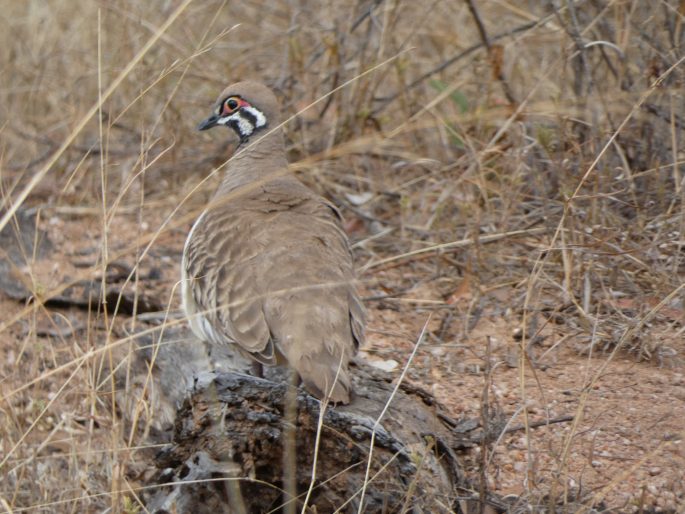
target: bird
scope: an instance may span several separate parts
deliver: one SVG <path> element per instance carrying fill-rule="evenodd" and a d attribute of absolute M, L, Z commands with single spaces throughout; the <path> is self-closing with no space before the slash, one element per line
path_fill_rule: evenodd
<path fill-rule="evenodd" d="M 219 96 L 210 115 L 197 127 L 201 132 L 221 125 L 230 128 L 238 137 L 238 146 L 226 165 L 220 184 L 205 209 L 194 223 L 187 237 L 182 258 L 182 305 L 193 333 L 211 346 L 233 344 L 251 359 L 257 376 L 263 366 L 289 365 L 309 393 L 321 400 L 347 405 L 351 400 L 350 361 L 364 341 L 365 311 L 357 291 L 352 253 L 339 210 L 335 205 L 303 184 L 288 168 L 279 102 L 271 89 L 259 82 L 243 81 L 229 86 Z"/>

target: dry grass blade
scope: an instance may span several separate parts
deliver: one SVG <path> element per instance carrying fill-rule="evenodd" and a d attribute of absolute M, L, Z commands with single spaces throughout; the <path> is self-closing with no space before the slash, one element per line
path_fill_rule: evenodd
<path fill-rule="evenodd" d="M 363 512 L 364 506 L 364 499 L 367 485 L 370 479 L 370 475 L 371 465 L 373 461 L 373 452 L 375 441 L 376 431 L 388 408 L 396 394 L 399 388 L 402 384 L 408 370 L 423 340 L 429 323 L 433 315 L 429 315 L 417 339 L 413 349 L 406 362 L 401 374 L 397 379 L 392 392 L 387 401 L 383 410 L 378 416 L 373 425 L 371 435 L 371 439 L 369 445 L 369 454 L 367 460 L 367 466 L 363 485 L 360 494 L 358 513 Z"/>
<path fill-rule="evenodd" d="M 101 109 L 103 102 L 109 98 L 165 32 L 177 19 L 190 4 L 194 0 L 184 0 L 151 37 L 117 77 L 100 96 L 98 100 L 79 121 L 71 132 L 49 159 L 45 165 L 35 174 L 24 188 L 9 204 L 4 201 L 1 210 L 5 212 L 0 220 L 0 231 L 4 228 L 35 187 L 41 181 L 89 122 L 94 115 Z"/>
<path fill-rule="evenodd" d="M 12 456 L 17 449 L 21 446 L 24 441 L 29 435 L 52 405 L 58 399 L 60 395 L 76 375 L 86 361 L 80 361 L 67 380 L 64 381 L 57 393 L 45 406 L 36 418 L 11 448 L 10 450 L 6 452 L 0 463 L 0 470 L 2 470 L 7 462 Z"/>

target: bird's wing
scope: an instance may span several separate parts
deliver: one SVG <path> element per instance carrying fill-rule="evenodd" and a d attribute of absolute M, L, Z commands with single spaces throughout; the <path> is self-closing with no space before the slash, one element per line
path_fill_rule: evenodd
<path fill-rule="evenodd" d="M 269 283 L 261 286 L 269 292 L 264 305 L 264 314 L 277 349 L 298 372 L 308 389 L 321 397 L 329 395 L 333 401 L 349 402 L 349 382 L 348 363 L 363 338 L 364 313 L 355 288 L 352 256 L 337 210 L 322 198 L 308 191 L 299 195 L 268 188 L 263 193 L 267 193 L 273 204 L 283 205 L 287 198 L 288 208 L 272 212 L 271 226 L 278 228 L 273 233 L 275 238 L 266 250 L 259 276 L 270 276 Z"/>
<path fill-rule="evenodd" d="M 264 293 L 258 289 L 254 274 L 254 262 L 259 259 L 263 249 L 258 232 L 264 228 L 259 226 L 259 219 L 232 209 L 221 208 L 207 211 L 201 223 L 194 228 L 185 250 L 185 274 L 190 283 L 188 289 L 199 319 L 197 323 L 204 339 L 214 344 L 236 343 L 257 360 L 269 365 L 275 364 L 277 357 L 263 311 Z"/>

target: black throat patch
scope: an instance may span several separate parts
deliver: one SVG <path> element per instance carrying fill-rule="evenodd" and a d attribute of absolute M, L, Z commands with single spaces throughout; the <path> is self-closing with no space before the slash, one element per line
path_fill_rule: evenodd
<path fill-rule="evenodd" d="M 236 112 L 226 118 L 225 124 L 233 129 L 239 137 L 241 144 L 246 143 L 253 134 L 258 130 L 266 127 L 267 123 L 266 118 L 262 112 L 252 106 L 248 106 L 240 109 Z"/>

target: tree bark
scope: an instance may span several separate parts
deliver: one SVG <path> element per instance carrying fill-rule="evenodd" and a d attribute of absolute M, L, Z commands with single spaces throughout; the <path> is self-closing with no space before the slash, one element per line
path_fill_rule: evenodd
<path fill-rule="evenodd" d="M 160 470 L 153 482 L 171 484 L 158 489 L 147 501 L 150 512 L 285 512 L 284 477 L 295 474 L 297 487 L 296 512 L 302 512 L 306 502 L 306 512 L 326 513 L 331 512 L 455 512 L 456 492 L 463 479 L 456 457 L 444 442 L 450 440 L 450 429 L 435 415 L 435 404 L 429 406 L 421 397 L 398 390 L 380 422 L 376 423 L 392 394 L 393 386 L 388 379 L 374 370 L 357 366 L 354 372 L 354 399 L 348 406 L 328 406 L 324 412 L 322 428 L 318 431 L 321 403 L 301 389 L 296 390 L 297 415 L 295 443 L 296 469 L 283 469 L 286 419 L 285 409 L 287 385 L 234 372 L 202 375 L 176 415 L 172 447 L 158 455 L 156 462 Z M 306 499 L 312 480 L 312 468 L 315 455 L 317 459 L 315 476 L 310 496 Z M 317 431 L 321 438 L 316 452 Z"/>

